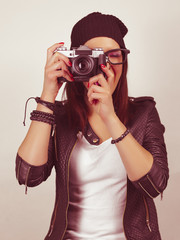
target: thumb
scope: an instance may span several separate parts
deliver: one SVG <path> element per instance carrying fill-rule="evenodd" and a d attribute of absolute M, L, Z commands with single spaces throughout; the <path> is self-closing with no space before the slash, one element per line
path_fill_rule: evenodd
<path fill-rule="evenodd" d="M 106 74 L 107 78 L 113 78 L 114 76 L 113 72 L 110 70 L 110 64 L 109 67 L 102 64 L 101 63 L 101 68 L 104 73 Z"/>

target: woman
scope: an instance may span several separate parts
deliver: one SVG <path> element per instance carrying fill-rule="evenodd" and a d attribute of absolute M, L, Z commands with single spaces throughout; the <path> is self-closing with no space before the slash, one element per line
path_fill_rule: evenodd
<path fill-rule="evenodd" d="M 25 138 L 18 151 L 16 162 L 16 172 L 19 183 L 30 187 L 35 186 L 46 180 L 50 174 L 54 165 L 56 170 L 56 200 L 49 231 L 44 240 L 75 239 L 116 239 L 157 240 L 161 239 L 158 227 L 156 211 L 153 198 L 162 193 L 167 186 L 168 174 L 167 155 L 163 136 L 164 128 L 160 121 L 153 98 L 149 97 L 132 98 L 128 97 L 126 76 L 127 70 L 127 51 L 123 38 L 128 31 L 125 25 L 116 17 L 99 13 L 92 13 L 82 19 L 74 26 L 71 36 L 71 48 L 84 45 L 92 49 L 101 47 L 107 56 L 107 65 L 101 65 L 101 73 L 91 77 L 88 82 L 76 83 L 69 69 L 72 64 L 66 56 L 55 50 L 64 43 L 57 43 L 48 49 L 43 90 L 40 98 L 36 98 L 38 108 L 30 114 L 32 122 Z M 66 78 L 67 82 L 65 89 L 67 100 L 61 102 L 55 101 L 58 92 L 62 85 L 58 80 L 59 76 Z"/>

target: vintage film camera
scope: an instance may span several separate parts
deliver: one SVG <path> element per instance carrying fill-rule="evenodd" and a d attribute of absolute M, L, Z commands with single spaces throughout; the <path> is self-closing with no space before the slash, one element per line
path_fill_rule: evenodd
<path fill-rule="evenodd" d="M 67 50 L 67 48 L 63 46 L 58 48 L 57 48 L 55 52 L 58 52 L 68 57 L 72 63 L 72 67 L 69 67 L 70 72 L 72 73 L 73 77 L 76 82 L 85 82 L 89 81 L 89 78 L 98 74 L 101 73 L 105 76 L 104 72 L 101 69 L 101 64 L 102 64 L 106 65 L 106 57 L 102 49 L 100 48 L 91 49 L 86 46 L 82 45 L 81 46 L 72 50 Z M 58 78 L 58 81 L 67 81 L 65 78 L 61 77 L 62 78 Z"/>

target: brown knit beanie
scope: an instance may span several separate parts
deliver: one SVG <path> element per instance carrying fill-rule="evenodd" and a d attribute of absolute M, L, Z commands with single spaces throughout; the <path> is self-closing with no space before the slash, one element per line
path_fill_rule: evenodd
<path fill-rule="evenodd" d="M 83 18 L 75 24 L 72 30 L 71 37 L 71 48 L 75 47 L 79 47 L 79 46 L 84 44 L 87 41 L 95 37 L 108 37 L 113 39 L 119 44 L 121 48 L 125 48 L 125 44 L 123 39 L 126 34 L 127 34 L 128 30 L 124 23 L 116 17 L 112 15 L 108 15 L 97 12 L 94 12 L 90 14 Z"/>

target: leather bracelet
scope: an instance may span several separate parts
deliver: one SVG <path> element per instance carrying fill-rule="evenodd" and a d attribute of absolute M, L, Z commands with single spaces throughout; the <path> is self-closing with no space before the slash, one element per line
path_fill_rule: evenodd
<path fill-rule="evenodd" d="M 31 112 L 31 115 L 30 119 L 33 120 L 47 123 L 51 125 L 54 125 L 55 123 L 55 115 L 50 113 L 47 113 L 42 111 L 34 110 L 35 111 Z"/>
<path fill-rule="evenodd" d="M 118 143 L 118 142 L 123 140 L 130 132 L 129 129 L 125 129 L 127 130 L 118 138 L 114 140 L 111 140 L 111 144 L 113 144 Z"/>
<path fill-rule="evenodd" d="M 35 100 L 36 102 L 48 108 L 54 112 L 55 104 L 47 101 L 45 101 L 41 99 L 39 98 L 41 97 L 36 97 Z"/>
<path fill-rule="evenodd" d="M 38 97 L 34 98 L 36 97 L 31 97 L 29 98 L 28 98 L 25 105 L 24 119 L 23 123 L 25 127 L 26 114 L 27 106 L 27 105 L 29 101 L 29 100 L 34 99 L 35 99 L 36 102 L 41 104 L 48 108 L 54 112 L 55 104 L 53 103 L 42 100 Z M 32 116 L 33 119 L 35 116 Z"/>

